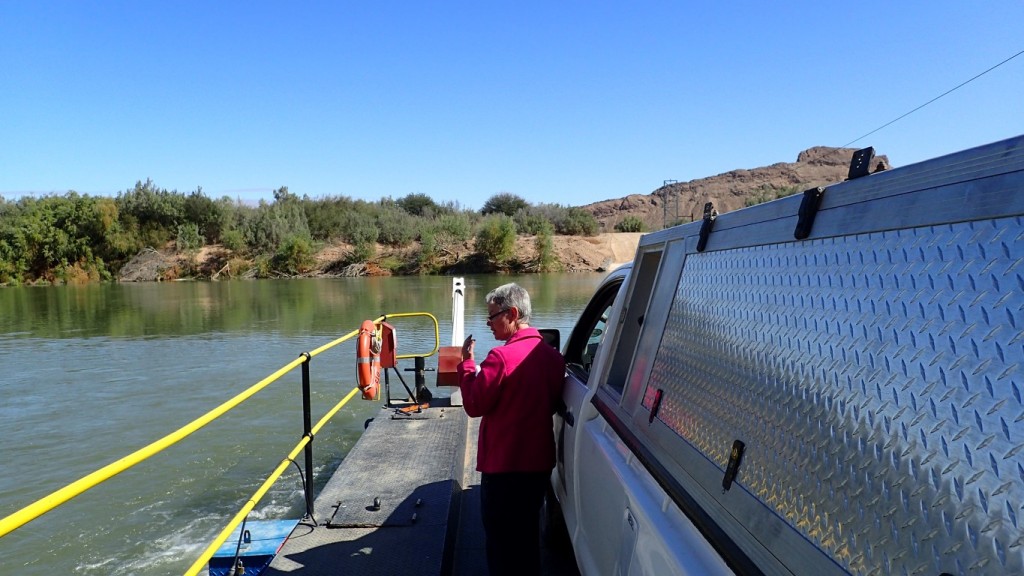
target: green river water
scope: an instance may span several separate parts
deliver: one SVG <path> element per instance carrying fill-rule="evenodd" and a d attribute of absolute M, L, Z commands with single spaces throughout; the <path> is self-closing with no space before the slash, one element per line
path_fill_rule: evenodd
<path fill-rule="evenodd" d="M 431 312 L 441 324 L 441 345 L 450 345 L 451 279 L 446 277 L 319 279 L 0 288 L 0 518 L 180 428 L 300 356 L 358 327 L 360 322 L 386 313 Z M 298 368 L 234 410 L 169 449 L 0 538 L 0 575 L 79 575 L 182 574 L 302 436 L 301 377 Z M 603 276 L 598 274 L 553 274 L 521 276 L 467 276 L 465 334 L 475 334 L 479 355 L 495 344 L 486 326 L 485 295 L 492 287 L 515 280 L 531 292 L 535 326 L 561 329 L 564 339 Z M 358 438 L 365 420 L 379 414 L 381 405 L 356 398 L 316 436 L 314 464 L 318 488 Z M 355 385 L 355 342 L 347 342 L 314 358 L 310 365 L 314 423 Z M 300 476 L 292 466 L 251 514 L 250 519 L 300 517 L 303 509 Z M 432 325 L 424 321 L 396 319 L 399 353 L 426 352 L 434 346 Z M 444 397 L 449 389 L 436 389 L 429 374 L 430 390 Z M 392 378 L 392 391 L 402 386 Z M 380 466 L 391 465 L 383 454 Z"/>

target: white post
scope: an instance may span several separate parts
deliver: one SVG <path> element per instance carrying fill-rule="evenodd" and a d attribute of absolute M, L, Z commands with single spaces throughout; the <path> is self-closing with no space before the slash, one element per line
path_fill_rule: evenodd
<path fill-rule="evenodd" d="M 463 277 L 453 278 L 452 297 L 452 335 L 451 346 L 461 346 L 464 341 L 464 319 L 465 297 L 465 283 Z M 452 406 L 463 406 L 461 389 L 457 388 L 451 393 L 450 402 Z"/>

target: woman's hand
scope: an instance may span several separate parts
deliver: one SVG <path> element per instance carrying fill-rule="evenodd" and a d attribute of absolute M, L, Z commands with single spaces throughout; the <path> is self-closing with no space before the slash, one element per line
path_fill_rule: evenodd
<path fill-rule="evenodd" d="M 462 349 L 462 359 L 465 360 L 474 358 L 474 351 L 475 341 L 470 334 L 465 340 Z"/>

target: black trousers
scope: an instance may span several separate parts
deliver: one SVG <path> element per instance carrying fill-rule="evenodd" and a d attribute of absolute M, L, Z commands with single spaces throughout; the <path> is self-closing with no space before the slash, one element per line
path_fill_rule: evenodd
<path fill-rule="evenodd" d="M 485 532 L 487 559 L 490 576 L 515 575 L 540 575 L 540 540 L 539 517 L 551 472 L 515 472 L 511 473 L 482 473 L 481 478 L 481 512 Z"/>

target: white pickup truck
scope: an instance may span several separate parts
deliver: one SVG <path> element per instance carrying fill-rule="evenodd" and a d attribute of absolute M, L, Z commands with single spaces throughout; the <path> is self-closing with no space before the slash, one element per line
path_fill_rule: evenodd
<path fill-rule="evenodd" d="M 748 574 L 1024 574 L 1024 140 L 1022 136 L 902 168 L 868 174 L 870 151 L 855 157 L 848 181 L 720 216 L 708 207 L 704 220 L 643 236 L 634 262 L 609 274 L 564 344 L 568 368 L 563 413 L 555 418 L 558 462 L 552 480 L 583 575 Z"/>

